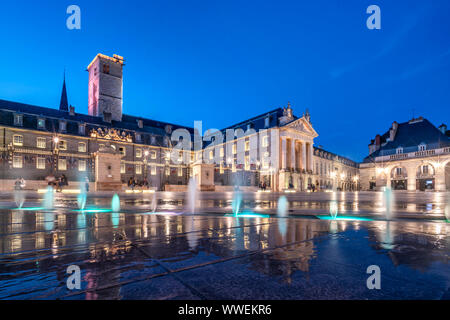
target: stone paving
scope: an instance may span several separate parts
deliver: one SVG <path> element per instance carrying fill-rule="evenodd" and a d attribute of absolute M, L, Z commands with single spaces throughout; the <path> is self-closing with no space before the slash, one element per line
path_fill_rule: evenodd
<path fill-rule="evenodd" d="M 368 212 L 374 212 L 365 220 L 321 220 L 319 215 L 292 216 L 288 218 L 268 217 L 237 218 L 223 215 L 229 208 L 229 195 L 222 195 L 223 204 L 210 212 L 203 212 L 192 215 L 182 213 L 184 204 L 176 194 L 170 202 L 162 199 L 170 195 L 161 194 L 157 214 L 148 212 L 148 200 L 132 198 L 122 199 L 122 209 L 117 213 L 109 211 L 107 199 L 90 197 L 86 209 L 104 209 L 77 211 L 75 201 L 66 196 L 57 198 L 54 211 L 38 208 L 39 202 L 32 199 L 19 210 L 6 198 L 0 204 L 0 299 L 445 299 L 450 299 L 450 270 L 449 266 L 450 244 L 450 225 L 441 214 L 447 200 L 446 195 L 440 195 L 439 201 L 431 202 L 437 195 L 425 195 L 425 200 L 417 198 L 416 205 L 431 209 L 411 211 L 411 218 L 397 218 L 387 222 L 376 210 L 378 195 L 373 194 L 373 200 L 365 199 Z M 81 270 L 81 289 L 71 291 L 66 287 L 67 271 L 69 265 L 78 265 Z M 366 285 L 367 269 L 371 265 L 379 265 L 381 272 L 381 290 L 369 290 Z M 255 209 L 255 199 L 244 199 L 244 210 L 273 212 L 272 199 L 264 200 Z M 306 204 L 297 194 L 298 199 L 292 197 L 290 204 L 295 210 L 297 200 L 306 210 L 313 200 Z M 345 194 L 351 200 L 339 202 L 339 206 L 346 210 L 346 203 L 354 203 L 355 194 Z M 362 211 L 348 210 L 346 214 L 357 216 Z M 315 201 L 325 207 L 329 198 Z"/>

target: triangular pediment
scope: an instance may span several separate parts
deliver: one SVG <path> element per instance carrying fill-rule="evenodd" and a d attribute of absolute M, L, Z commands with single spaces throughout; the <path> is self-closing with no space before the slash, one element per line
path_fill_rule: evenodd
<path fill-rule="evenodd" d="M 305 134 L 309 136 L 316 137 L 318 136 L 318 134 L 314 129 L 309 121 L 308 121 L 303 117 L 289 123 L 282 127 L 283 128 L 297 131 L 298 132 Z"/>

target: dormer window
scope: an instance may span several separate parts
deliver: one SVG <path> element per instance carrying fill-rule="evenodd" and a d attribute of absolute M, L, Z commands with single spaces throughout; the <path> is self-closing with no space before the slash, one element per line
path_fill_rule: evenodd
<path fill-rule="evenodd" d="M 264 124 L 265 128 L 268 128 L 270 123 L 270 116 L 267 116 L 264 120 Z"/>
<path fill-rule="evenodd" d="M 156 144 L 156 137 L 155 136 L 151 136 L 151 144 L 154 145 Z"/>
<path fill-rule="evenodd" d="M 23 115 L 19 114 L 14 114 L 14 125 L 18 126 L 22 126 L 23 124 Z"/>
<path fill-rule="evenodd" d="M 45 119 L 41 118 L 38 118 L 37 123 L 37 127 L 40 129 L 45 129 Z"/>
<path fill-rule="evenodd" d="M 142 129 L 143 127 L 143 120 L 137 120 L 138 127 Z"/>
<path fill-rule="evenodd" d="M 66 131 L 67 123 L 66 121 L 62 120 L 59 123 L 59 131 L 62 132 Z"/>
<path fill-rule="evenodd" d="M 136 141 L 139 142 L 140 142 L 142 138 L 141 134 L 137 133 L 136 132 L 135 138 L 136 136 Z"/>
<path fill-rule="evenodd" d="M 403 148 L 402 147 L 398 147 L 396 150 L 396 154 L 402 154 L 403 152 Z"/>
<path fill-rule="evenodd" d="M 84 124 L 79 124 L 78 127 L 78 133 L 81 135 L 85 135 L 85 133 L 86 125 Z"/>
<path fill-rule="evenodd" d="M 423 143 L 419 145 L 418 150 L 421 151 L 426 151 L 426 144 Z"/>

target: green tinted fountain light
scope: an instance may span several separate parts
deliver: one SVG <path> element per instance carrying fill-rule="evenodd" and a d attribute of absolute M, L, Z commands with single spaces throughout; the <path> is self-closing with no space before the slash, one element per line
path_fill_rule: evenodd
<path fill-rule="evenodd" d="M 23 208 L 14 208 L 10 210 L 17 211 L 38 211 L 46 209 L 43 207 L 25 207 Z"/>
<path fill-rule="evenodd" d="M 323 220 L 348 221 L 373 221 L 375 220 L 365 217 L 345 216 L 341 216 L 334 218 L 330 216 L 319 216 L 321 215 L 315 217 L 319 218 L 317 219 Z"/>
<path fill-rule="evenodd" d="M 234 214 L 227 214 L 224 216 L 228 217 L 245 218 L 270 218 L 270 215 L 258 214 L 259 213 L 249 212 L 242 212 L 244 213 Z"/>

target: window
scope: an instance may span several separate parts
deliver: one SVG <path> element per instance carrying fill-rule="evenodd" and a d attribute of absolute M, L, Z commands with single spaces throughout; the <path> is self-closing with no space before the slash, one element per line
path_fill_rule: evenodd
<path fill-rule="evenodd" d="M 152 145 L 156 144 L 156 137 L 155 136 L 151 136 L 151 143 Z"/>
<path fill-rule="evenodd" d="M 14 156 L 13 159 L 13 168 L 22 168 L 23 166 L 23 160 L 22 156 Z"/>
<path fill-rule="evenodd" d="M 235 142 L 232 146 L 232 153 L 235 154 L 237 153 L 237 146 Z"/>
<path fill-rule="evenodd" d="M 59 140 L 58 147 L 61 150 L 67 150 L 67 142 L 63 140 L 61 140 L 60 142 Z"/>
<path fill-rule="evenodd" d="M 119 147 L 119 153 L 123 156 L 127 155 L 126 154 L 126 148 L 124 147 Z"/>
<path fill-rule="evenodd" d="M 82 142 L 79 142 L 78 145 L 78 152 L 86 152 L 86 143 Z"/>
<path fill-rule="evenodd" d="M 398 147 L 396 150 L 396 154 L 402 154 L 403 152 L 403 148 L 402 147 Z"/>
<path fill-rule="evenodd" d="M 38 118 L 37 123 L 37 127 L 40 129 L 44 129 L 45 127 L 45 119 L 41 118 Z"/>
<path fill-rule="evenodd" d="M 140 175 L 141 173 L 142 175 L 142 165 L 140 164 L 136 164 L 135 169 L 136 174 Z"/>
<path fill-rule="evenodd" d="M 270 118 L 268 115 L 265 119 L 264 126 L 265 124 L 265 128 L 269 127 L 270 119 Z"/>
<path fill-rule="evenodd" d="M 209 151 L 209 158 L 211 161 L 214 157 L 214 153 L 211 149 L 211 151 Z"/>
<path fill-rule="evenodd" d="M 103 73 L 108 74 L 110 73 L 110 66 L 108 64 L 104 64 L 103 67 Z"/>
<path fill-rule="evenodd" d="M 224 149 L 222 146 L 220 149 L 220 157 L 224 157 Z"/>
<path fill-rule="evenodd" d="M 220 174 L 224 174 L 224 169 L 223 162 L 221 162 L 220 165 Z"/>
<path fill-rule="evenodd" d="M 18 126 L 22 126 L 23 124 L 23 115 L 19 114 L 15 114 L 14 117 L 14 125 Z"/>
<path fill-rule="evenodd" d="M 78 163 L 78 171 L 84 171 L 82 172 L 86 171 L 86 160 L 79 160 Z"/>
<path fill-rule="evenodd" d="M 426 149 L 426 145 L 425 144 L 421 144 L 420 146 L 419 144 L 419 151 L 425 151 Z"/>
<path fill-rule="evenodd" d="M 156 151 L 151 151 L 150 154 L 150 158 L 152 159 L 156 159 L 157 154 Z"/>
<path fill-rule="evenodd" d="M 121 174 L 125 174 L 126 172 L 126 166 L 124 162 L 121 162 L 120 167 L 120 172 Z"/>
<path fill-rule="evenodd" d="M 59 123 L 59 128 L 60 132 L 62 132 L 66 131 L 67 124 L 66 121 L 62 121 L 62 119 Z"/>
<path fill-rule="evenodd" d="M 16 146 L 23 146 L 23 136 L 21 135 L 14 135 L 13 138 L 13 144 Z"/>
<path fill-rule="evenodd" d="M 423 167 L 422 165 L 422 173 L 424 174 L 428 174 L 429 173 L 429 169 L 428 165 L 424 165 Z"/>
<path fill-rule="evenodd" d="M 141 134 L 137 133 L 136 132 L 135 138 L 136 136 L 136 141 L 140 142 L 142 137 L 141 138 Z"/>
<path fill-rule="evenodd" d="M 165 170 L 165 175 L 168 176 L 170 175 L 170 167 L 166 167 Z"/>
<path fill-rule="evenodd" d="M 85 135 L 85 131 L 86 125 L 84 124 L 79 124 L 78 127 L 78 133 L 81 135 Z"/>
<path fill-rule="evenodd" d="M 142 149 L 138 148 L 137 150 L 136 148 L 136 158 L 141 158 L 142 156 Z"/>
<path fill-rule="evenodd" d="M 178 168 L 178 177 L 182 177 L 183 175 L 183 169 L 182 168 Z"/>
<path fill-rule="evenodd" d="M 59 159 L 58 162 L 58 170 L 62 170 L 63 171 L 67 170 L 67 164 L 66 159 Z"/>
<path fill-rule="evenodd" d="M 46 166 L 46 161 L 45 161 L 46 159 L 42 157 L 38 157 L 36 163 L 36 168 L 42 170 L 44 170 Z"/>
<path fill-rule="evenodd" d="M 250 163 L 249 156 L 245 156 L 245 170 L 250 170 Z"/>
<path fill-rule="evenodd" d="M 263 136 L 262 143 L 262 147 L 268 147 L 269 143 L 268 144 L 269 139 L 268 138 L 270 137 L 266 136 Z"/>
<path fill-rule="evenodd" d="M 245 151 L 249 151 L 250 149 L 250 141 L 245 141 Z"/>
<path fill-rule="evenodd" d="M 154 175 L 152 176 L 156 175 L 156 166 L 152 166 L 151 169 L 151 175 Z"/>
<path fill-rule="evenodd" d="M 401 167 L 397 167 L 396 170 L 396 174 L 398 175 L 402 175 L 402 168 Z"/>
<path fill-rule="evenodd" d="M 36 147 L 38 148 L 45 149 L 46 147 L 46 138 L 42 137 L 37 137 L 36 142 Z"/>

